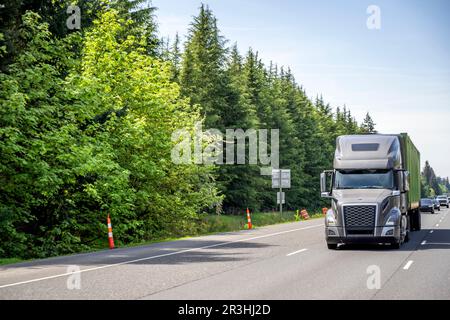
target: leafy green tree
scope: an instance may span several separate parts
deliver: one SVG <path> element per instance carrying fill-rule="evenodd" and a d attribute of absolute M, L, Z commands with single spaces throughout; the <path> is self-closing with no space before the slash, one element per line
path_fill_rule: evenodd
<path fill-rule="evenodd" d="M 145 37 L 136 38 L 134 34 L 126 36 L 126 27 L 134 22 L 120 17 L 117 11 L 109 10 L 103 14 L 86 35 L 83 45 L 81 65 L 71 52 L 73 43 L 81 40 L 76 33 L 67 38 L 55 39 L 48 30 L 47 24 L 39 23 L 39 15 L 30 12 L 24 15 L 20 36 L 26 40 L 27 46 L 11 65 L 9 74 L 0 74 L 2 84 L 0 94 L 1 112 L 0 116 L 1 186 L 0 255 L 27 257 L 46 256 L 83 250 L 103 237 L 105 230 L 104 220 L 107 212 L 111 214 L 115 225 L 115 235 L 119 243 L 170 235 L 184 234 L 192 231 L 197 214 L 220 202 L 209 167 L 177 166 L 172 163 L 170 155 L 173 145 L 171 137 L 174 128 L 192 128 L 194 122 L 200 119 L 197 111 L 179 96 L 180 88 L 171 81 L 170 65 L 148 55 Z"/>
<path fill-rule="evenodd" d="M 125 198 L 130 200 L 133 210 L 120 210 L 106 190 L 102 193 L 107 200 L 103 206 L 119 219 L 119 225 L 123 226 L 122 234 L 126 240 L 133 240 L 143 231 L 144 238 L 166 233 L 170 234 L 183 233 L 186 223 L 200 211 L 207 208 L 220 201 L 215 188 L 209 166 L 199 167 L 191 165 L 177 166 L 172 163 L 170 156 L 173 145 L 171 136 L 174 129 L 193 128 L 195 122 L 200 120 L 198 112 L 184 100 L 179 98 L 180 87 L 171 81 L 170 64 L 151 57 L 146 50 L 146 37 L 136 38 L 131 34 L 123 40 L 117 36 L 126 30 L 129 20 L 119 19 L 117 13 L 113 10 L 104 14 L 92 31 L 87 34 L 82 67 L 83 71 L 78 83 L 84 89 L 82 101 L 98 110 L 97 114 L 102 112 L 126 110 L 125 117 L 112 117 L 105 123 L 106 127 L 97 133 L 99 139 L 103 139 L 114 152 L 114 159 L 123 172 L 127 174 L 128 182 Z M 101 96 L 93 93 L 101 92 Z"/>
<path fill-rule="evenodd" d="M 422 173 L 423 195 L 427 196 L 431 196 L 440 195 L 447 192 L 447 189 L 445 180 L 435 174 L 434 170 L 430 165 L 429 161 L 426 161 Z"/>
<path fill-rule="evenodd" d="M 40 23 L 38 14 L 27 12 L 22 18 L 23 23 L 17 32 L 25 45 L 21 52 L 10 66 L 8 73 L 0 73 L 0 123 L 1 180 L 0 223 L 0 255 L 13 256 L 40 256 L 61 251 L 69 252 L 71 248 L 84 248 L 77 236 L 67 232 L 67 228 L 76 228 L 80 225 L 71 225 L 72 219 L 66 208 L 73 206 L 66 197 L 66 185 L 73 179 L 63 157 L 68 145 L 75 144 L 75 138 L 80 134 L 76 126 L 71 123 L 74 117 L 66 90 L 65 74 L 75 63 L 70 49 L 77 40 L 75 36 L 63 40 L 53 39 L 48 29 L 48 25 Z"/>

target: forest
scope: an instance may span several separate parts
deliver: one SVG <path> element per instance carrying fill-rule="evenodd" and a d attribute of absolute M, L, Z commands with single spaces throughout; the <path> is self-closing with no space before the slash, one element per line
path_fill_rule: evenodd
<path fill-rule="evenodd" d="M 320 198 L 319 175 L 322 170 L 331 168 L 336 137 L 343 134 L 376 133 L 375 124 L 369 113 L 359 124 L 347 106 L 331 107 L 322 96 L 310 98 L 288 67 L 260 60 L 257 48 L 240 48 L 222 36 L 217 19 L 207 6 L 202 5 L 193 19 L 186 37 L 169 40 L 158 33 L 157 8 L 144 6 L 145 0 L 88 0 L 68 1 L 10 0 L 2 11 L 0 32 L 0 257 L 36 258 L 89 250 L 105 239 L 107 213 L 112 217 L 116 242 L 124 244 L 194 234 L 201 215 L 221 215 L 244 214 L 246 207 L 253 212 L 272 211 L 276 206 L 276 195 L 271 186 L 270 177 L 260 175 L 260 165 L 173 164 L 171 157 L 173 131 L 178 128 L 192 128 L 200 121 L 204 128 L 216 128 L 224 133 L 227 128 L 258 129 L 280 129 L 280 168 L 291 168 L 292 186 L 286 193 L 286 208 L 314 210 L 326 205 Z M 450 182 L 432 175 L 427 161 L 423 181 L 423 194 L 448 192 Z M 81 14 L 81 28 L 69 29 L 67 8 L 71 5 L 79 6 Z"/>

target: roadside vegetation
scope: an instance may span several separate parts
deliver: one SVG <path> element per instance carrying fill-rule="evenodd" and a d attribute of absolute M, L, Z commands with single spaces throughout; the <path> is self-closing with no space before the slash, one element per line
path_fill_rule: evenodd
<path fill-rule="evenodd" d="M 236 215 L 215 215 L 206 213 L 198 216 L 195 222 L 196 228 L 193 233 L 185 234 L 179 234 L 176 236 L 156 238 L 151 240 L 127 243 L 127 244 L 118 242 L 116 247 L 126 247 L 143 245 L 160 242 L 174 241 L 192 237 L 225 232 L 231 232 L 243 230 L 248 230 L 246 214 Z M 252 219 L 252 229 L 265 226 L 298 221 L 304 221 L 304 219 L 298 217 L 296 211 L 286 211 L 281 214 L 275 211 L 273 212 L 266 212 L 254 213 L 251 215 Z M 87 250 L 81 252 L 91 252 L 108 248 L 108 242 L 104 239 L 100 239 Z M 0 265 L 4 265 L 22 262 L 26 261 L 21 258 L 0 258 Z M 309 219 L 319 219 L 324 217 L 322 213 L 318 212 L 309 215 Z"/>
<path fill-rule="evenodd" d="M 450 182 L 448 177 L 444 178 L 440 177 L 436 175 L 434 170 L 428 161 L 426 161 L 421 176 L 421 194 L 423 198 L 433 198 L 439 195 L 446 194 L 450 195 Z"/>

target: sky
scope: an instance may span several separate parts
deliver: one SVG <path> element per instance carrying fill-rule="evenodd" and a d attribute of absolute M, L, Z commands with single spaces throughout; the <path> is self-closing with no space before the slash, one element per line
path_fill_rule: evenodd
<path fill-rule="evenodd" d="M 187 34 L 187 30 L 201 3 L 207 4 L 217 18 L 219 28 L 230 46 L 236 42 L 243 55 L 251 46 L 267 65 L 271 60 L 281 66 L 290 67 L 297 81 L 311 98 L 321 95 L 333 107 L 346 105 L 360 123 L 369 111 L 380 133 L 393 133 L 408 132 L 421 154 L 422 168 L 425 160 L 429 160 L 437 175 L 445 177 L 450 175 L 450 1 L 446 0 L 339 0 L 209 0 L 153 0 L 152 5 L 158 8 L 156 15 L 159 25 L 160 36 L 173 38 L 177 32 L 183 37 Z M 368 28 L 367 21 L 373 21 L 373 11 L 367 11 L 372 4 L 379 8 L 379 29 Z"/>

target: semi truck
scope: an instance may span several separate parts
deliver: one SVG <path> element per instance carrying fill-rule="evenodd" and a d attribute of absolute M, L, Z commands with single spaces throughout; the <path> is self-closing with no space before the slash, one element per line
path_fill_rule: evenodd
<path fill-rule="evenodd" d="M 325 216 L 325 235 L 328 249 L 336 249 L 340 244 L 359 243 L 368 243 L 387 244 L 397 249 L 405 242 L 409 241 L 409 232 L 421 230 L 421 218 L 419 209 L 420 195 L 420 153 L 414 145 L 407 133 L 399 134 L 368 134 L 339 136 L 336 140 L 336 147 L 333 164 L 333 169 L 322 172 L 320 176 L 321 197 L 331 199 L 331 205 Z"/>

